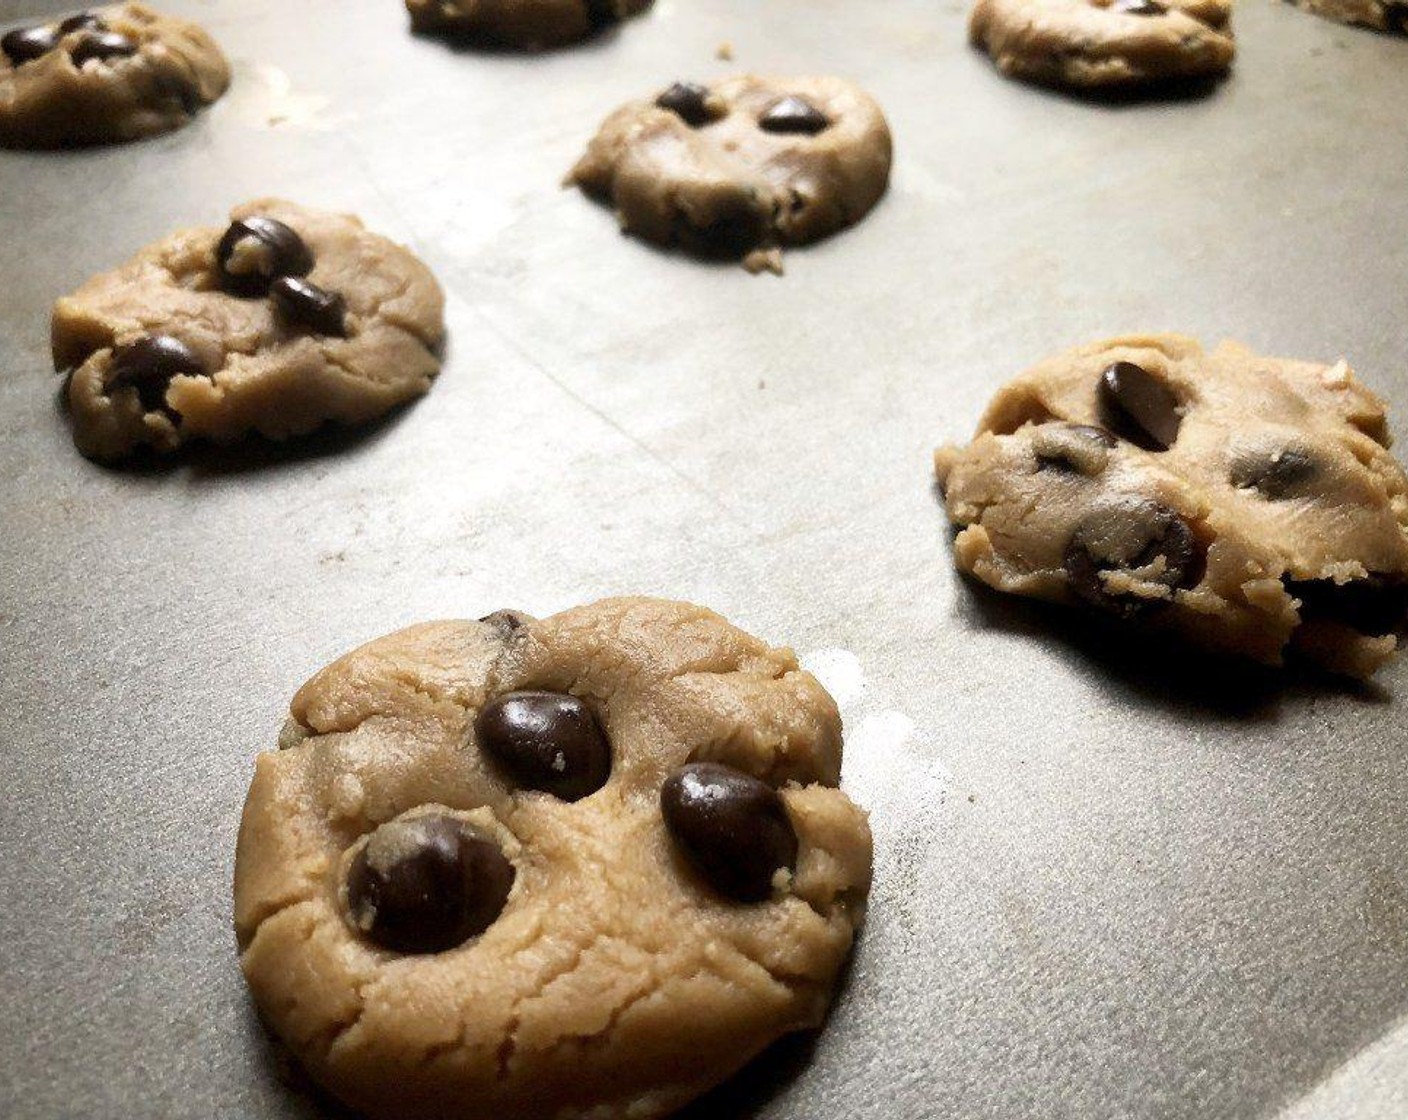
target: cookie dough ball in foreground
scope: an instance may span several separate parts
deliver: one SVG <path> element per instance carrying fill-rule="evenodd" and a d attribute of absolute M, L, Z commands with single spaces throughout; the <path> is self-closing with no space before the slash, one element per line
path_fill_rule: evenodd
<path fill-rule="evenodd" d="M 279 750 L 258 757 L 239 833 L 234 890 L 240 964 L 263 1017 L 322 1086 L 365 1116 L 425 1120 L 647 1120 L 666 1115 L 730 1075 L 782 1035 L 820 1025 L 864 910 L 872 870 L 867 817 L 839 789 L 842 729 L 833 700 L 787 649 L 773 649 L 698 606 L 633 597 L 600 602 L 540 620 L 509 611 L 472 621 L 426 623 L 374 641 L 324 668 L 296 694 Z"/>
<path fill-rule="evenodd" d="M 1209 352 L 1180 336 L 1136 336 L 1080 347 L 1042 363 L 997 392 L 969 446 L 939 449 L 935 461 L 949 516 L 960 530 L 954 544 L 958 567 L 998 590 L 1075 605 L 1275 666 L 1290 647 L 1337 673 L 1367 677 L 1391 657 L 1408 618 L 1408 477 L 1390 452 L 1384 402 L 1358 382 L 1344 361 L 1331 365 L 1264 357 L 1229 342 Z"/>
<path fill-rule="evenodd" d="M 650 5 L 651 0 L 405 0 L 414 30 L 529 49 L 564 45 L 581 40 L 642 12 Z"/>
<path fill-rule="evenodd" d="M 881 109 L 869 95 L 851 83 L 835 77 L 781 78 L 742 76 L 707 84 L 680 81 L 644 100 L 627 104 L 609 117 L 569 175 L 569 182 L 614 206 L 624 230 L 651 241 L 708 256 L 742 259 L 752 270 L 768 267 L 780 271 L 780 247 L 816 241 L 861 220 L 883 196 L 888 184 L 892 151 L 890 132 Z"/>
<path fill-rule="evenodd" d="M 1231 0 L 977 0 L 970 19 L 970 38 L 975 45 L 987 51 L 1003 74 L 1045 84 L 1085 89 L 1138 87 L 1179 80 L 1206 79 L 1227 73 L 1236 49 L 1230 26 Z"/>
<path fill-rule="evenodd" d="M 225 445 L 253 432 L 278 441 L 310 432 L 324 423 L 363 424 L 426 392 L 440 365 L 436 350 L 444 335 L 442 291 L 425 265 L 409 250 L 367 230 L 356 217 L 322 212 L 277 199 L 261 199 L 234 209 L 229 225 L 183 229 L 146 248 L 117 269 L 94 277 L 54 306 L 51 341 L 56 370 L 72 371 L 66 393 L 75 442 L 84 454 L 103 460 L 122 459 L 143 445 L 166 454 L 197 438 Z"/>
<path fill-rule="evenodd" d="M 13 28 L 0 39 L 0 146 L 19 148 L 51 148 L 127 141 L 168 131 L 188 123 L 200 108 L 216 100 L 229 85 L 230 71 L 226 59 L 210 36 L 194 23 L 160 14 L 140 3 L 125 3 L 92 8 L 49 23 Z"/>
<path fill-rule="evenodd" d="M 1290 0 L 1296 5 L 1319 16 L 1339 22 L 1393 34 L 1408 35 L 1408 3 L 1403 0 Z"/>

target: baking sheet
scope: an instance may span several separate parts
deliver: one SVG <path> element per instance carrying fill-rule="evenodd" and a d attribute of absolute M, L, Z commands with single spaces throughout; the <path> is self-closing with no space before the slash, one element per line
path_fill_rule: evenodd
<path fill-rule="evenodd" d="M 1345 357 L 1408 418 L 1404 291 L 1408 257 L 1408 45 L 1261 0 L 1239 4 L 1237 76 L 1210 97 L 1173 104 L 1095 105 L 1004 81 L 965 45 L 962 6 L 933 0 L 670 0 L 601 42 L 537 58 L 457 50 L 409 36 L 396 0 L 167 0 L 216 34 L 237 67 L 233 92 L 189 130 L 118 150 L 0 156 L 0 857 L 0 1117 L 312 1117 L 323 1113 L 282 1083 L 235 966 L 229 895 L 234 836 L 254 753 L 272 747 L 290 694 L 309 673 L 352 645 L 415 620 L 517 607 L 539 614 L 622 591 L 695 599 L 802 655 L 843 703 L 849 790 L 872 810 L 878 845 L 872 915 L 829 1030 L 710 1098 L 695 1115 L 794 1118 L 1399 1118 L 1408 1113 L 1408 776 L 1403 711 L 1408 661 L 1365 690 L 1228 672 L 1079 635 L 1067 619 L 976 591 L 956 578 L 929 476 L 932 446 L 967 435 L 995 383 L 1063 346 L 1118 332 L 1172 329 L 1300 357 Z M 353 212 L 422 253 L 448 288 L 451 342 L 445 374 L 428 398 L 360 437 L 321 436 L 292 451 L 211 453 L 173 470 L 112 472 L 74 454 L 47 364 L 51 300 L 155 238 L 267 192 Z M 620 101 L 675 79 L 735 70 L 845 73 L 872 89 L 890 114 L 898 149 L 892 194 L 860 228 L 788 258 L 783 280 L 689 261 L 621 238 L 608 214 L 556 185 L 601 117 Z M 63 5 L 0 0 L 5 21 L 63 11 Z"/>

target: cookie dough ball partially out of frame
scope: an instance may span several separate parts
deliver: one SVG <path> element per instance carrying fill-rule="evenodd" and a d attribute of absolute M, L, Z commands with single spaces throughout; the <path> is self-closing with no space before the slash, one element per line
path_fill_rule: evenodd
<path fill-rule="evenodd" d="M 277 199 L 262 199 L 234 209 L 229 226 L 184 229 L 146 248 L 117 269 L 94 277 L 54 306 L 51 343 L 56 370 L 71 372 L 66 393 L 75 442 L 82 453 L 100 460 L 120 460 L 143 446 L 165 454 L 197 438 L 225 445 L 253 432 L 277 441 L 307 433 L 327 422 L 361 425 L 426 392 L 441 365 L 436 351 L 444 333 L 442 291 L 425 265 L 409 250 L 365 229 L 356 217 L 318 211 Z"/>
<path fill-rule="evenodd" d="M 1390 452 L 1384 404 L 1341 362 L 1332 365 L 1265 357 L 1228 342 L 1207 353 L 1189 338 L 1141 335 L 1082 347 L 1044 362 L 997 392 L 971 445 L 939 449 L 935 460 L 949 515 L 958 530 L 954 552 L 959 568 L 998 590 L 1072 604 L 1275 666 L 1292 647 L 1336 673 L 1367 677 L 1391 657 L 1408 620 L 1408 477 Z"/>
<path fill-rule="evenodd" d="M 680 81 L 650 98 L 624 106 L 608 117 L 567 180 L 615 207 L 623 230 L 659 244 L 677 246 L 702 256 L 741 258 L 751 269 L 780 268 L 780 247 L 814 242 L 863 219 L 887 189 L 892 155 L 891 133 L 879 105 L 852 83 L 833 77 L 781 78 L 742 76 L 707 84 Z"/>
<path fill-rule="evenodd" d="M 1330 20 L 1393 34 L 1408 35 L 1408 0 L 1290 0 L 1297 6 Z"/>
<path fill-rule="evenodd" d="M 655 1120 L 729 1076 L 783 1034 L 820 1025 L 864 910 L 872 869 L 867 817 L 838 788 L 842 732 L 834 701 L 788 650 L 771 648 L 699 606 L 638 598 L 608 600 L 540 620 L 504 611 L 481 621 L 426 623 L 371 642 L 322 670 L 297 693 L 279 751 L 259 755 L 240 827 L 235 870 L 235 918 L 242 970 L 267 1021 L 321 1085 L 364 1115 L 391 1120 Z"/>
<path fill-rule="evenodd" d="M 405 0 L 413 28 L 417 31 L 528 49 L 554 47 L 579 41 L 640 13 L 650 6 L 651 0 Z"/>
<path fill-rule="evenodd" d="M 19 148 L 51 148 L 127 141 L 169 131 L 188 123 L 200 108 L 216 100 L 230 84 L 230 67 L 217 45 L 200 26 L 160 14 L 140 3 L 125 3 L 92 8 L 51 23 L 14 28 L 0 38 L 0 146 Z"/>

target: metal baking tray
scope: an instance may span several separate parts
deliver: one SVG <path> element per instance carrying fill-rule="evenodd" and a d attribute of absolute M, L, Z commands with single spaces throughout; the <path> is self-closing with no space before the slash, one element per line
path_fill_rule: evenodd
<path fill-rule="evenodd" d="M 1408 42 L 1339 26 L 1269 0 L 1239 4 L 1236 75 L 1209 96 L 1172 102 L 1094 103 L 1006 81 L 966 45 L 964 7 L 952 0 L 670 0 L 598 43 L 537 56 L 462 50 L 410 36 L 398 0 L 164 0 L 215 33 L 237 68 L 232 92 L 187 131 L 112 150 L 0 156 L 0 1006 L 0 1117 L 277 1119 L 328 1114 L 287 1079 L 255 1018 L 236 964 L 230 896 L 234 836 L 255 752 L 271 748 L 293 689 L 341 650 L 412 621 L 518 607 L 539 614 L 623 591 L 694 599 L 802 655 L 839 697 L 847 724 L 846 785 L 872 812 L 878 850 L 872 912 L 829 1027 L 814 1042 L 789 1044 L 695 1108 L 695 1117 L 1341 1120 L 1408 1116 L 1408 659 L 1365 688 L 1223 668 L 1090 635 L 1070 617 L 984 593 L 957 578 L 930 478 L 933 445 L 966 436 L 997 383 L 1061 347 L 1115 333 L 1171 329 L 1291 356 L 1350 360 L 1408 427 L 1404 300 L 1408 252 Z M 268 193 L 353 212 L 422 253 L 447 287 L 451 340 L 444 374 L 428 397 L 368 432 L 198 455 L 170 469 L 105 470 L 74 453 L 49 367 L 46 328 L 51 300 L 179 225 L 220 222 L 229 205 Z M 675 78 L 735 71 L 848 74 L 879 96 L 897 137 L 892 192 L 859 228 L 788 256 L 784 279 L 696 262 L 621 237 L 608 213 L 557 184 L 599 121 L 616 104 Z M 5 22 L 62 11 L 64 4 L 0 0 Z"/>

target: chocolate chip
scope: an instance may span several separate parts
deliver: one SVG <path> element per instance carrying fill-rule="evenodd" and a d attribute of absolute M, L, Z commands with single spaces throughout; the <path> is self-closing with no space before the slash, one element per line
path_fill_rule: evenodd
<path fill-rule="evenodd" d="M 775 102 L 763 113 L 758 122 L 760 128 L 770 133 L 815 135 L 826 129 L 831 123 L 824 114 L 804 98 L 794 95 L 789 95 Z"/>
<path fill-rule="evenodd" d="M 587 704 L 570 695 L 543 691 L 516 691 L 491 699 L 481 710 L 475 721 L 475 733 L 480 746 L 523 788 L 548 792 L 566 801 L 576 801 L 598 790 L 606 781 L 611 769 L 611 746 Z"/>
<path fill-rule="evenodd" d="M 206 371 L 202 362 L 186 344 L 169 335 L 154 334 L 140 337 L 134 341 L 114 348 L 104 387 L 107 392 L 124 387 L 135 387 L 145 411 L 153 411 L 164 408 L 166 390 L 172 378 L 178 375 L 204 375 Z"/>
<path fill-rule="evenodd" d="M 346 900 L 353 926 L 382 947 L 405 953 L 434 953 L 453 948 L 488 929 L 502 911 L 516 874 L 496 843 L 456 817 L 443 813 L 402 818 L 382 824 L 352 859 L 347 873 Z"/>
<path fill-rule="evenodd" d="M 513 635 L 525 625 L 525 621 L 521 613 L 510 609 L 506 609 L 493 612 L 477 620 L 495 628 L 503 639 L 507 639 Z"/>
<path fill-rule="evenodd" d="M 1235 460 L 1229 471 L 1229 480 L 1238 489 L 1257 489 L 1266 499 L 1277 500 L 1291 496 L 1318 473 L 1317 461 L 1305 452 L 1290 447 L 1270 454 L 1247 454 Z"/>
<path fill-rule="evenodd" d="M 277 307 L 286 317 L 309 327 L 319 334 L 346 337 L 346 305 L 343 297 L 304 279 L 282 275 L 270 282 L 269 293 Z"/>
<path fill-rule="evenodd" d="M 57 36 L 49 27 L 41 26 L 12 30 L 0 38 L 0 48 L 10 59 L 15 66 L 40 58 L 57 46 Z"/>
<path fill-rule="evenodd" d="M 1115 0 L 1109 6 L 1108 10 L 1118 14 L 1146 17 L 1165 15 L 1169 9 L 1157 0 Z"/>
<path fill-rule="evenodd" d="M 81 66 L 90 61 L 106 62 L 128 57 L 137 54 L 138 45 L 129 37 L 113 32 L 98 31 L 85 34 L 70 50 L 70 55 L 75 65 Z"/>
<path fill-rule="evenodd" d="M 83 11 L 61 21 L 58 26 L 58 35 L 64 35 L 80 30 L 103 31 L 108 29 L 106 24 L 97 13 L 90 11 Z"/>
<path fill-rule="evenodd" d="M 1177 398 L 1164 384 L 1142 367 L 1132 362 L 1120 361 L 1109 366 L 1101 374 L 1098 393 L 1106 424 L 1115 434 L 1147 450 L 1166 451 L 1176 441 L 1181 423 Z"/>
<path fill-rule="evenodd" d="M 1078 525 L 1066 547 L 1063 564 L 1072 591 L 1085 602 L 1129 619 L 1171 598 L 1172 591 L 1191 588 L 1201 580 L 1205 565 L 1205 552 L 1188 523 L 1173 510 L 1152 500 L 1130 499 L 1102 507 Z M 1161 585 L 1169 594 L 1152 596 L 1112 590 L 1102 577 L 1112 573 L 1126 573 L 1144 584 Z"/>
<path fill-rule="evenodd" d="M 286 224 L 271 218 L 256 216 L 232 222 L 216 248 L 216 267 L 223 288 L 233 294 L 243 296 L 261 296 L 267 292 L 272 281 L 278 277 L 306 275 L 313 268 L 313 255 L 301 237 Z"/>
<path fill-rule="evenodd" d="M 1105 456 L 1099 453 L 1115 448 L 1119 441 L 1110 433 L 1096 426 L 1071 423 L 1044 425 L 1035 442 L 1038 470 L 1054 469 L 1073 473 L 1088 474 L 1099 472 L 1090 468 L 1095 460 L 1103 468 Z"/>
<path fill-rule="evenodd" d="M 1390 2 L 1383 11 L 1387 30 L 1400 34 L 1408 34 L 1408 3 L 1398 2 Z"/>
<path fill-rule="evenodd" d="M 658 97 L 655 103 L 657 107 L 673 112 L 692 127 L 697 128 L 707 124 L 715 119 L 715 115 L 707 103 L 710 91 L 705 86 L 691 82 L 676 82 Z"/>
<path fill-rule="evenodd" d="M 1286 590 L 1301 601 L 1300 614 L 1303 620 L 1338 622 L 1365 634 L 1377 636 L 1396 632 L 1408 624 L 1408 581 L 1375 574 L 1339 585 L 1332 580 L 1283 580 Z"/>
<path fill-rule="evenodd" d="M 665 779 L 660 794 L 662 814 L 673 840 L 695 870 L 720 893 L 742 902 L 759 902 L 771 896 L 775 874 L 780 868 L 794 869 L 799 845 L 784 803 L 775 789 L 747 773 L 719 763 L 702 762 L 685 765 Z"/>
<path fill-rule="evenodd" d="M 585 12 L 591 29 L 598 30 L 620 21 L 620 14 L 614 0 L 584 0 Z"/>
<path fill-rule="evenodd" d="M 681 214 L 680 239 L 695 251 L 706 256 L 733 259 L 743 256 L 763 242 L 770 233 L 770 210 L 764 208 L 755 197 L 745 193 L 740 193 L 715 203 L 715 209 L 708 222 L 701 225 L 689 224 L 687 216 Z"/>

